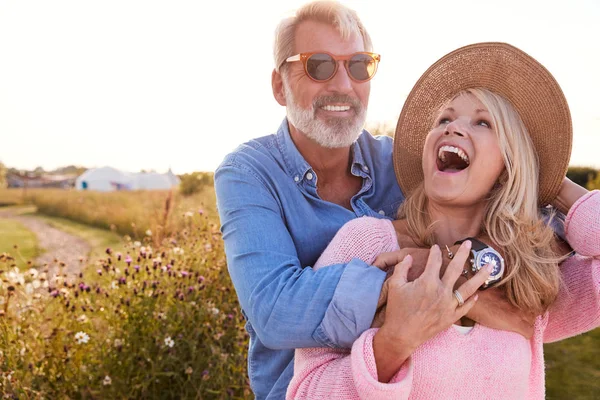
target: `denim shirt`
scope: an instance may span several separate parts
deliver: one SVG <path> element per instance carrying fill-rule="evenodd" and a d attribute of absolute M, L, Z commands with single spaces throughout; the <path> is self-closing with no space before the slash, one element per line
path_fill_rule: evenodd
<path fill-rule="evenodd" d="M 383 136 L 374 137 L 364 130 L 351 148 L 351 174 L 362 178 L 362 188 L 351 199 L 352 210 L 321 199 L 317 192 L 318 176 L 298 151 L 291 138 L 285 118 L 277 133 L 249 141 L 227 155 L 215 173 L 215 188 L 229 272 L 245 317 L 250 340 L 248 359 L 248 371 L 252 389 L 257 399 L 283 399 L 293 374 L 294 349 L 308 347 L 350 347 L 356 338 L 370 326 L 386 273 L 357 259 L 315 271 L 311 267 L 343 224 L 354 218 L 364 216 L 393 219 L 398 207 L 404 199 L 395 177 L 392 161 L 392 138 Z"/>

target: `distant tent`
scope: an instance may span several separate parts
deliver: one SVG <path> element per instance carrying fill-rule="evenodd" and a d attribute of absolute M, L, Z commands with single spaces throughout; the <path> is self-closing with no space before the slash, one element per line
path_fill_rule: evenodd
<path fill-rule="evenodd" d="M 167 190 L 179 184 L 179 178 L 170 170 L 165 174 L 153 172 L 129 173 L 118 170 L 111 167 L 102 167 L 88 170 L 76 179 L 76 189 L 81 190 L 114 191 L 125 190 Z"/>
<path fill-rule="evenodd" d="M 142 173 L 135 174 L 135 182 L 134 189 L 139 190 L 168 190 L 173 186 L 169 178 L 166 174 L 162 174 L 154 172 L 144 172 Z"/>
<path fill-rule="evenodd" d="M 134 188 L 135 179 L 132 175 L 121 171 L 111 167 L 92 168 L 85 172 L 76 179 L 75 187 L 79 190 L 111 191 L 120 190 L 130 190 Z"/>
<path fill-rule="evenodd" d="M 172 172 L 173 171 L 169 168 L 168 172 L 166 174 L 170 181 L 172 186 L 178 186 L 181 182 L 180 178 Z"/>

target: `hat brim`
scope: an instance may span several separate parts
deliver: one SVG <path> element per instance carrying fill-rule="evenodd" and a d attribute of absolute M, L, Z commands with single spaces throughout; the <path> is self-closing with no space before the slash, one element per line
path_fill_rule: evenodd
<path fill-rule="evenodd" d="M 422 156 L 425 137 L 431 129 L 440 107 L 450 100 L 460 91 L 472 88 L 484 88 L 500 95 L 510 102 L 519 114 L 529 132 L 538 156 L 540 169 L 539 184 L 539 205 L 550 204 L 557 195 L 569 164 L 572 144 L 572 126 L 569 108 L 565 97 L 559 85 L 547 69 L 528 54 L 506 43 L 479 43 L 460 48 L 444 56 L 431 66 L 419 79 L 405 101 L 395 132 L 393 159 L 396 176 L 403 193 L 407 196 L 423 179 Z"/>

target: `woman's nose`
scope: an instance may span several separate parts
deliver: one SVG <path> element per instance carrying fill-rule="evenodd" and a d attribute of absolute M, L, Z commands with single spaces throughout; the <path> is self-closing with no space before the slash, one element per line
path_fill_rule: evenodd
<path fill-rule="evenodd" d="M 444 134 L 447 135 L 455 134 L 463 138 L 465 130 L 463 125 L 456 121 L 457 120 L 453 121 L 447 125 Z"/>

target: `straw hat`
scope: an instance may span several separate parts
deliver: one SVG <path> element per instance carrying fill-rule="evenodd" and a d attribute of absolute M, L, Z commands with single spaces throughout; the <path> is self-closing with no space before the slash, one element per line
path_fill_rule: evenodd
<path fill-rule="evenodd" d="M 526 53 L 506 43 L 479 43 L 460 48 L 442 57 L 423 74 L 410 93 L 404 104 L 395 133 L 393 159 L 396 176 L 402 191 L 407 194 L 423 181 L 422 158 L 423 147 L 426 135 L 431 129 L 440 107 L 462 90 L 478 87 L 485 88 L 502 96 L 510 102 L 519 114 L 528 130 L 534 144 L 540 162 L 539 197 L 540 206 L 548 204 L 557 196 L 562 180 L 566 173 L 570 159 L 572 140 L 572 127 L 570 113 L 566 99 L 559 85 L 547 69 Z"/>

